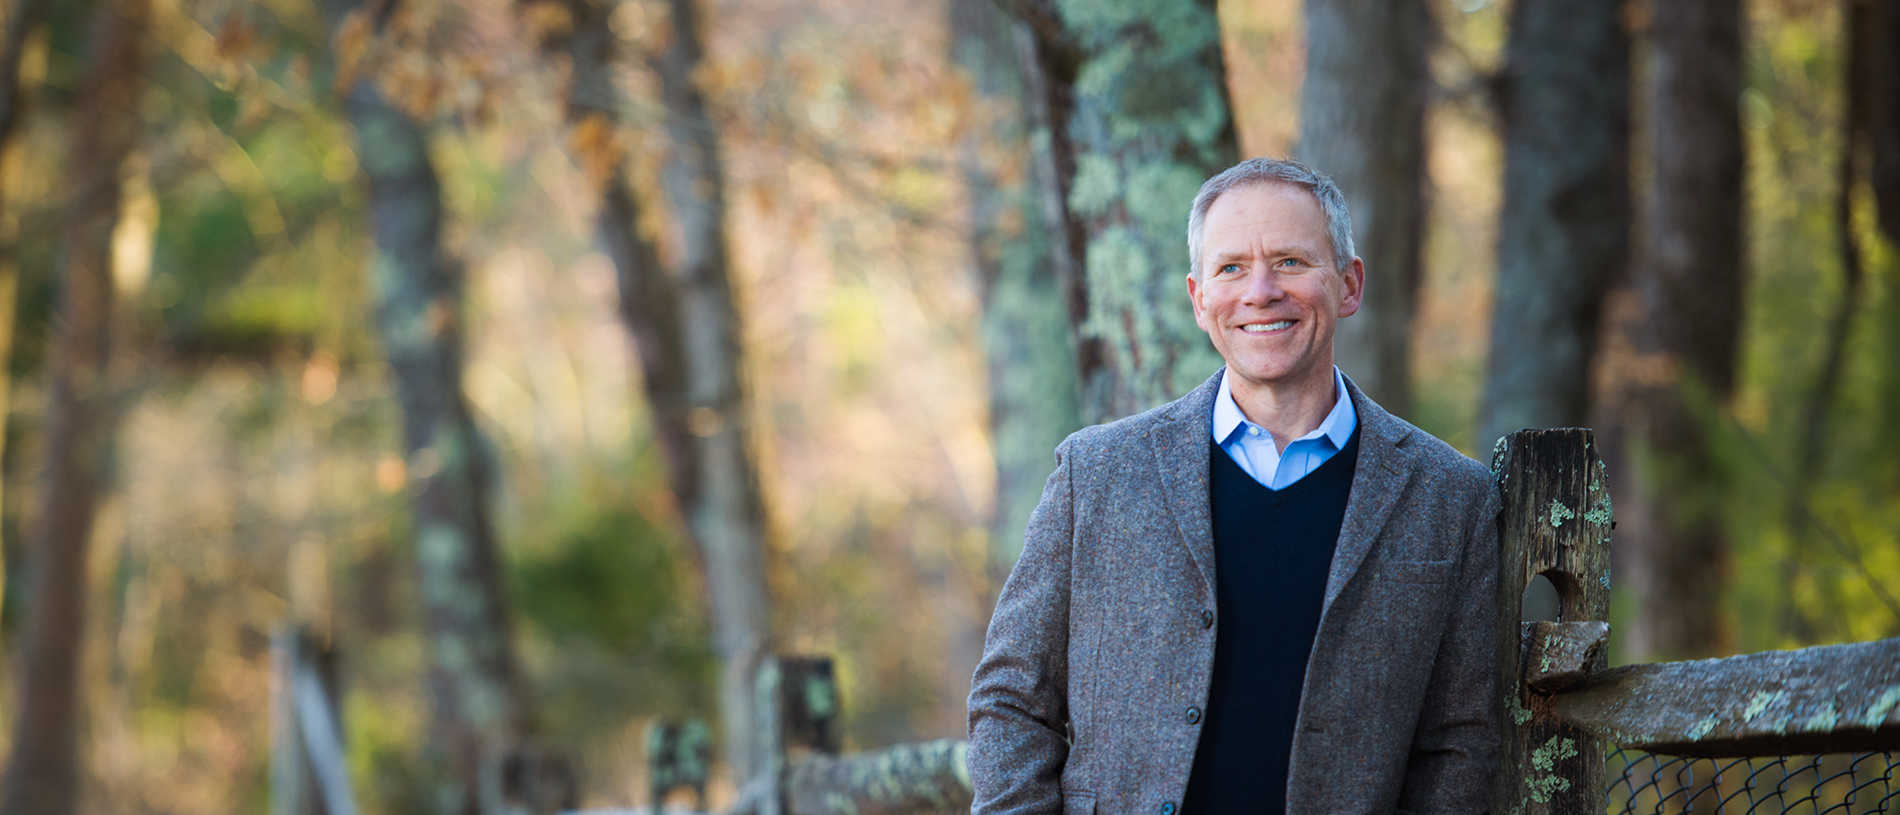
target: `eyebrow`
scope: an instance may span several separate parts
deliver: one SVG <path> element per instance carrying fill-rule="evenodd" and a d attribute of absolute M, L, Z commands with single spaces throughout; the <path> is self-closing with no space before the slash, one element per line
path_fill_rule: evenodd
<path fill-rule="evenodd" d="M 1218 264 L 1223 264 L 1230 261 L 1236 260 L 1245 259 L 1251 256 L 1251 252 L 1229 250 L 1229 251 L 1219 253 L 1212 256 L 1211 261 Z"/>
<path fill-rule="evenodd" d="M 1265 253 L 1267 257 L 1286 257 L 1290 256 L 1306 258 L 1316 258 L 1320 256 L 1320 252 L 1316 248 L 1296 245 L 1272 247 Z M 1223 264 L 1231 261 L 1248 259 L 1254 255 L 1251 251 L 1241 251 L 1229 250 L 1212 255 L 1210 262 L 1217 264 Z"/>

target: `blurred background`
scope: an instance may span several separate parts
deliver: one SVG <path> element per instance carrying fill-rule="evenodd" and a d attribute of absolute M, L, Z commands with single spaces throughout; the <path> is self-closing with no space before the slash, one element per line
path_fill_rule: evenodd
<path fill-rule="evenodd" d="M 1886 0 L 1172 0 L 532 0 L 8 0 L 0 67 L 0 345 L 4 347 L 0 753 L 9 761 L 0 813 L 261 811 L 271 807 L 272 637 L 298 625 L 332 658 L 350 772 L 366 813 L 480 812 L 528 766 L 572 781 L 559 804 L 647 806 L 646 726 L 657 719 L 714 721 L 716 804 L 747 774 L 750 671 L 773 651 L 834 655 L 848 750 L 963 734 L 965 697 L 989 612 L 1063 435 L 1184 394 L 1219 366 L 1185 301 L 1185 209 L 1200 181 L 1244 156 L 1295 156 L 1336 177 L 1352 203 L 1370 300 L 1341 330 L 1340 366 L 1387 408 L 1484 461 L 1500 434 L 1522 427 L 1593 425 L 1615 492 L 1614 661 L 1687 658 L 1900 636 L 1900 7 Z"/>

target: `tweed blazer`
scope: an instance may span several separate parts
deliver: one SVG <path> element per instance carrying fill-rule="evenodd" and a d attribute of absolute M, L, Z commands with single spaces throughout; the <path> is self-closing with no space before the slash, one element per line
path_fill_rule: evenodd
<path fill-rule="evenodd" d="M 1215 609 L 1215 561 L 1209 501 L 1210 411 L 1223 370 L 1183 398 L 1140 415 L 1074 433 L 1056 449 L 1057 466 L 1027 527 L 1024 549 L 998 600 L 969 699 L 969 768 L 975 793 L 973 813 L 1134 813 L 1176 815 L 1184 795 L 1199 736 L 1199 721 L 1185 712 L 1206 704 L 1220 622 L 1206 613 Z M 1289 768 L 1287 813 L 1484 812 L 1500 747 L 1493 705 L 1495 594 L 1499 501 L 1489 470 L 1381 408 L 1347 381 L 1361 429 L 1359 457 L 1325 592 L 1322 616 L 1306 672 Z"/>

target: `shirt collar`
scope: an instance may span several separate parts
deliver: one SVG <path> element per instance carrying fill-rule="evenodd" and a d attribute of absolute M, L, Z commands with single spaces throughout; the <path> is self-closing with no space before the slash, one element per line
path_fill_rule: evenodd
<path fill-rule="evenodd" d="M 1356 427 L 1356 411 L 1351 402 L 1342 372 L 1334 365 L 1336 396 L 1336 403 L 1319 427 L 1295 441 L 1326 437 L 1336 449 L 1343 449 Z M 1212 436 L 1219 443 L 1225 443 L 1244 427 L 1255 427 L 1239 408 L 1231 393 L 1230 376 L 1224 373 L 1214 402 L 1211 425 Z"/>

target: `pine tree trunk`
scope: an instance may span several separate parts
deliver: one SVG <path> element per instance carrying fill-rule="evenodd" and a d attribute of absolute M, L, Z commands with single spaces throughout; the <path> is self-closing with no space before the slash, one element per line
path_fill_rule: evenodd
<path fill-rule="evenodd" d="M 462 267 L 442 251 L 442 192 L 427 149 L 427 133 L 419 123 L 384 100 L 370 77 L 350 88 L 345 111 L 356 132 L 358 156 L 368 181 L 374 253 L 370 268 L 377 324 L 393 375 L 401 411 L 422 610 L 431 661 L 432 747 L 442 752 L 452 776 L 452 812 L 498 814 L 533 791 L 510 788 L 504 775 L 528 777 L 510 767 L 526 760 L 531 721 L 529 702 L 512 644 L 510 619 L 491 517 L 492 451 L 476 426 L 462 388 Z"/>
<path fill-rule="evenodd" d="M 63 258 L 60 294 L 48 385 L 45 489 L 33 538 L 34 578 L 25 628 L 25 665 L 1 815 L 64 815 L 75 811 L 78 791 L 80 660 L 84 642 L 89 541 L 116 421 L 108 369 L 112 346 L 114 299 L 111 236 L 120 214 L 120 168 L 138 141 L 142 46 L 150 6 L 143 0 L 109 0 L 95 6 L 87 75 L 79 92 L 69 157 L 70 201 L 62 238 Z"/>
<path fill-rule="evenodd" d="M 1221 361 L 1195 323 L 1185 295 L 1187 210 L 1201 183 L 1236 162 L 1237 150 L 1214 3 L 1201 0 L 1082 2 L 1075 0 L 1011 0 L 1007 4 L 1032 33 L 1029 59 L 1032 108 L 1050 133 L 1042 165 L 1050 172 L 1042 196 L 1056 238 L 1056 264 L 1074 332 L 1083 422 L 1101 422 L 1138 412 L 1179 396 L 1216 370 Z"/>
<path fill-rule="evenodd" d="M 1722 528 L 1723 475 L 1710 447 L 1708 409 L 1726 402 L 1734 386 L 1743 290 L 1743 144 L 1738 105 L 1742 84 L 1742 9 L 1738 0 L 1683 0 L 1654 6 L 1648 117 L 1652 129 L 1654 176 L 1649 188 L 1648 237 L 1652 247 L 1635 273 L 1644 317 L 1636 345 L 1648 368 L 1661 375 L 1636 383 L 1630 392 L 1630 441 L 1641 445 L 1639 476 L 1622 532 L 1628 579 L 1638 604 L 1624 642 L 1630 658 L 1681 659 L 1727 654 L 1731 638 L 1719 611 L 1729 552 Z"/>
<path fill-rule="evenodd" d="M 1338 183 L 1352 211 L 1356 250 L 1364 260 L 1368 284 L 1359 314 L 1339 323 L 1335 341 L 1335 362 L 1364 391 L 1392 413 L 1409 416 L 1411 401 L 1411 333 L 1420 282 L 1420 253 L 1424 205 L 1422 195 L 1425 100 L 1431 79 L 1426 60 L 1433 24 L 1427 5 L 1413 0 L 1307 0 L 1307 63 L 1302 95 L 1299 158 Z"/>
<path fill-rule="evenodd" d="M 1505 167 L 1495 304 L 1486 384 L 1480 408 L 1478 443 L 1485 445 L 1517 429 L 1574 426 L 1586 423 L 1591 367 L 1604 295 L 1629 261 L 1630 214 L 1628 176 L 1629 102 L 1629 39 L 1622 22 L 1622 0 L 1521 0 L 1512 7 L 1510 36 L 1499 99 L 1504 126 Z"/>

